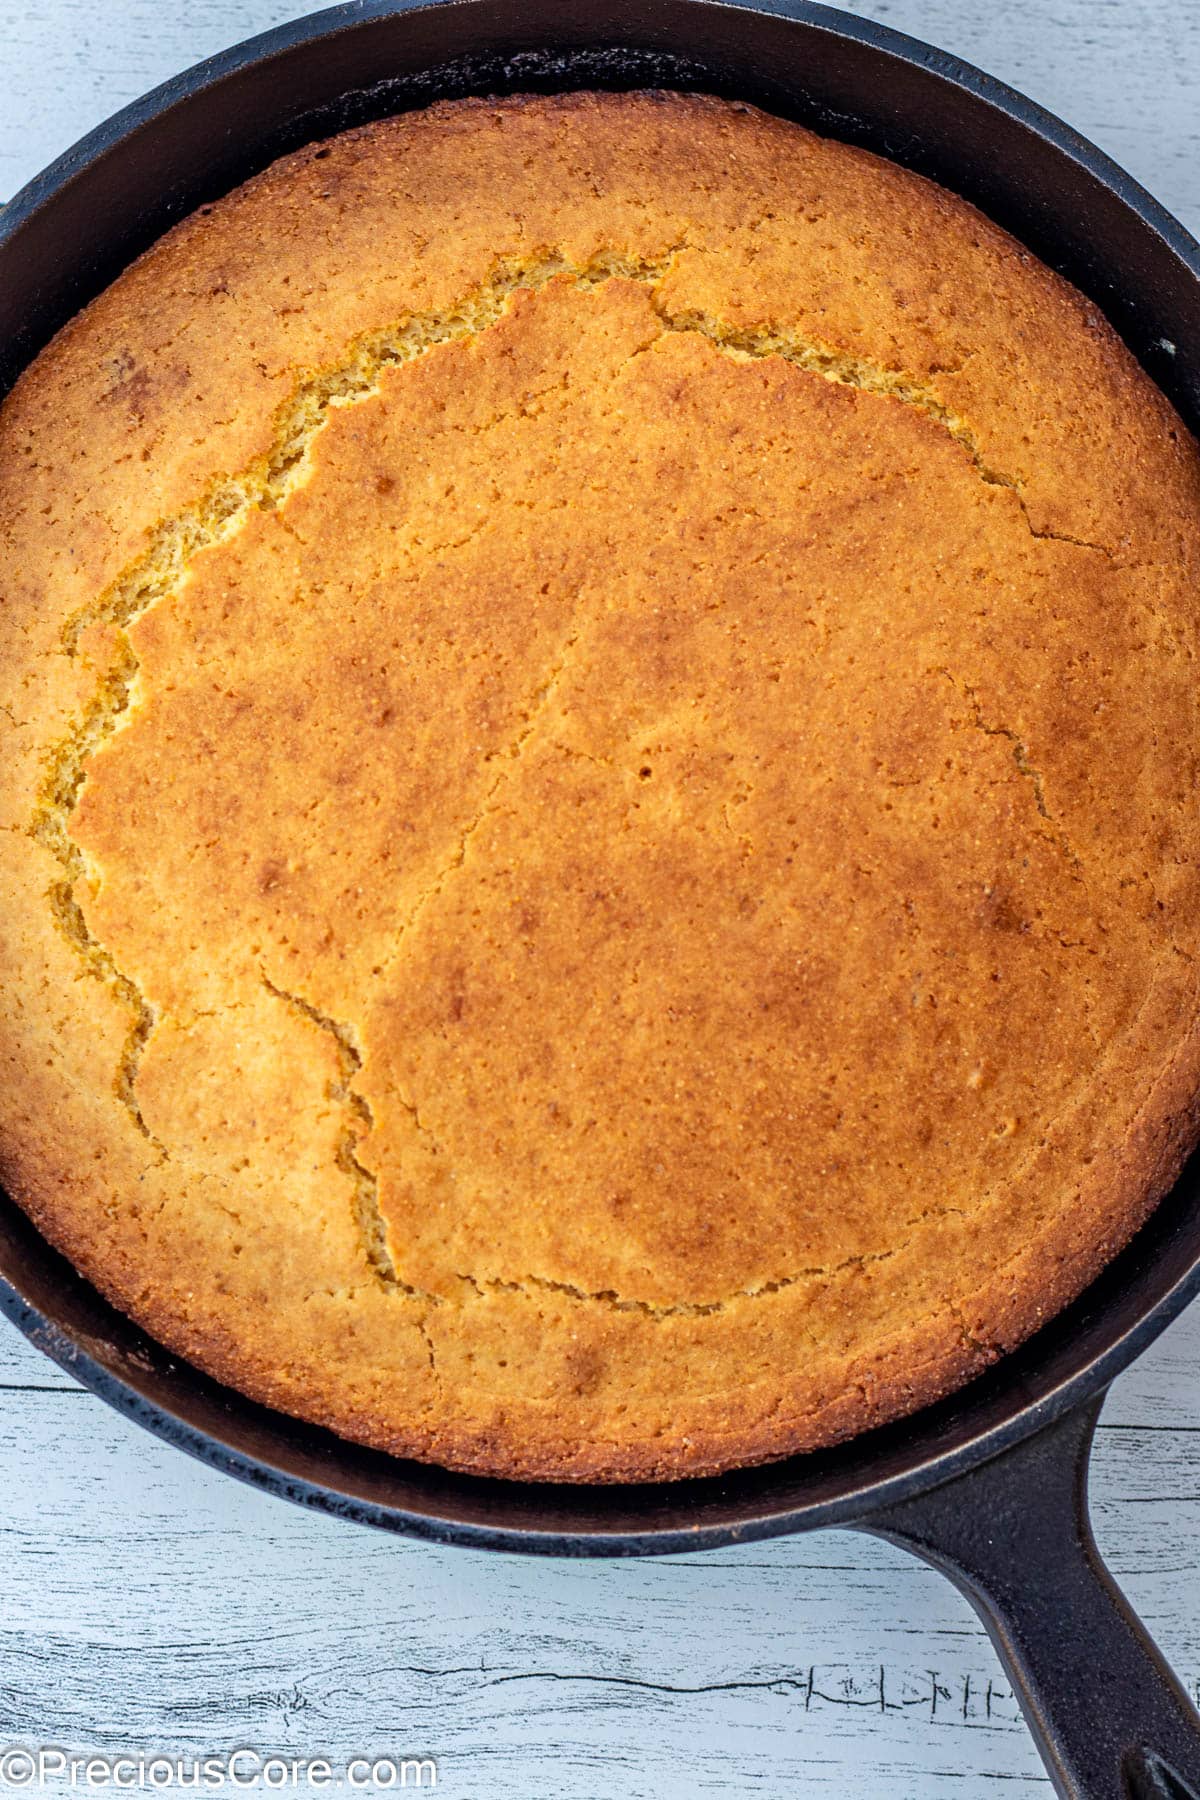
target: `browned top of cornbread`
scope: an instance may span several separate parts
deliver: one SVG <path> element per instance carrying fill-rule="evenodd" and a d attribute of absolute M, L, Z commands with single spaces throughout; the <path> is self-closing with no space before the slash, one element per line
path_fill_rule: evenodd
<path fill-rule="evenodd" d="M 1 1172 L 40 1225 L 114 1300 L 180 1353 L 259 1398 L 384 1448 L 502 1474 L 607 1479 L 699 1472 L 828 1442 L 946 1392 L 1072 1297 L 1147 1214 L 1197 1130 L 1196 648 L 1200 462 L 1180 423 L 1088 303 L 962 202 L 896 167 L 734 104 L 657 93 L 443 104 L 305 149 L 172 232 L 56 339 L 0 412 Z"/>

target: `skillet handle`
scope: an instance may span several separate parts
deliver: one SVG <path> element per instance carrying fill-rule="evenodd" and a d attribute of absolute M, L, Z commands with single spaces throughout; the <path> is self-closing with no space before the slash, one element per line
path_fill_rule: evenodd
<path fill-rule="evenodd" d="M 869 1514 L 858 1526 L 921 1556 L 955 1581 L 979 1614 L 997 1650 L 1058 1793 L 1068 1800 L 1200 1800 L 1200 1717 L 1100 1559 L 1087 1514 L 1087 1467 L 1103 1394 L 987 1463 L 918 1497 Z"/>

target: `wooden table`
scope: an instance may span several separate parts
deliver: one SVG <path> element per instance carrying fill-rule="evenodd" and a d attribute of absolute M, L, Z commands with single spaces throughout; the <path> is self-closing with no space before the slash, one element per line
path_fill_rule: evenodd
<path fill-rule="evenodd" d="M 974 1615 L 944 1581 L 898 1552 L 845 1531 L 641 1564 L 562 1565 L 430 1549 L 312 1517 L 221 1478 L 136 1430 L 0 1326 L 0 1742 L 220 1754 L 243 1744 L 300 1758 L 430 1754 L 438 1760 L 438 1790 L 458 1800 L 691 1800 L 710 1795 L 946 1796 L 1016 1800 L 1049 1790 L 1006 1683 Z M 1113 153 L 1194 230 L 1200 229 L 1200 7 L 1192 0 L 1035 0 L 1005 8 L 990 0 L 878 0 L 855 9 L 956 51 L 1044 101 Z M 76 0 L 0 1 L 0 194 L 7 194 L 106 113 L 202 55 L 305 10 L 273 0 L 105 0 L 94 8 Z M 1116 1384 L 1105 1409 L 1092 1482 L 1098 1535 L 1115 1571 L 1193 1694 L 1200 1685 L 1200 1306 Z"/>

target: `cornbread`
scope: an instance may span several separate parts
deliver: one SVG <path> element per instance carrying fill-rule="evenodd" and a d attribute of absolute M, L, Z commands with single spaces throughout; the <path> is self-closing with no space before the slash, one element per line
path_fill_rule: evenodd
<path fill-rule="evenodd" d="M 462 101 L 374 124 L 300 151 L 174 229 L 53 340 L 0 409 L 1 1177 L 40 1228 L 100 1289 L 174 1351 L 257 1399 L 384 1450 L 511 1477 L 614 1481 L 709 1472 L 827 1444 L 932 1401 L 1026 1338 L 1124 1245 L 1172 1180 L 1200 1125 L 1197 653 L 1200 459 L 1186 431 L 1092 305 L 961 200 L 888 163 L 738 104 L 642 92 Z"/>

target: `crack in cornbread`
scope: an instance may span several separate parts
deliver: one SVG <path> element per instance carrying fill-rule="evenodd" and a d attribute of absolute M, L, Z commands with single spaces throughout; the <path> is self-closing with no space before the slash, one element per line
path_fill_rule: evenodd
<path fill-rule="evenodd" d="M 262 1398 L 384 1447 L 505 1473 L 612 1479 L 715 1468 L 828 1441 L 929 1400 L 1026 1335 L 1130 1235 L 1193 1137 L 1196 901 L 1193 828 L 1196 451 L 1092 310 L 968 208 L 890 166 L 725 103 L 660 96 L 579 97 L 439 107 L 304 151 L 177 230 L 59 338 L 0 413 L 7 741 L 2 864 L 16 955 L 6 958 L 4 1173 L 37 1220 L 110 1293 L 180 1351 Z"/>
<path fill-rule="evenodd" d="M 400 1282 L 387 1245 L 386 1230 L 378 1209 L 376 1177 L 357 1158 L 356 1147 L 359 1137 L 374 1126 L 373 1116 L 367 1101 L 352 1088 L 353 1079 L 362 1066 L 362 1055 L 356 1044 L 351 1027 L 330 1018 L 301 996 L 283 991 L 263 973 L 262 983 L 269 993 L 301 1013 L 332 1038 L 337 1052 L 337 1076 L 327 1086 L 328 1097 L 345 1107 L 346 1121 L 337 1145 L 335 1158 L 337 1165 L 354 1183 L 354 1211 L 367 1257 L 381 1283 L 435 1304 L 438 1299 Z"/>
<path fill-rule="evenodd" d="M 75 727 L 52 754 L 30 832 L 56 854 L 66 876 L 48 891 L 55 917 L 93 974 L 112 983 L 134 1015 L 113 1087 L 139 1128 L 166 1155 L 146 1126 L 136 1100 L 137 1066 L 155 1024 L 155 1012 L 105 947 L 90 936 L 73 893 L 83 863 L 70 834 L 70 820 L 93 752 L 119 725 L 130 706 L 139 665 L 124 629 L 178 589 L 196 552 L 229 540 L 254 510 L 281 511 L 304 476 L 310 448 L 333 407 L 351 405 L 377 392 L 380 374 L 449 342 L 470 338 L 496 324 L 515 291 L 534 292 L 552 279 L 592 290 L 620 277 L 658 288 L 669 265 L 651 266 L 614 253 L 583 267 L 569 267 L 561 252 L 549 251 L 524 265 L 503 267 L 446 313 L 409 317 L 365 338 L 336 366 L 307 378 L 281 410 L 273 443 L 265 456 L 239 474 L 223 479 L 178 517 L 157 523 L 146 555 L 122 573 L 106 594 L 76 611 L 63 625 L 63 648 L 74 657 L 85 628 L 105 623 L 117 629 L 113 658 Z M 984 466 L 972 429 L 910 377 L 771 327 L 735 330 L 699 313 L 677 317 L 655 306 L 667 332 L 698 332 L 725 354 L 749 359 L 776 356 L 826 380 L 912 407 L 945 428 L 986 483 L 1017 490 L 1019 483 Z M 345 1069 L 342 1095 L 353 1117 L 337 1153 L 356 1180 L 356 1210 L 369 1256 L 381 1279 L 416 1297 L 430 1298 L 397 1278 L 374 1200 L 374 1178 L 353 1157 L 354 1125 L 371 1127 L 370 1110 L 351 1084 L 362 1063 L 347 1026 L 339 1025 L 298 997 L 284 993 L 263 977 L 269 991 L 303 1009 L 335 1038 Z M 466 825 L 451 862 L 398 928 L 397 947 L 422 907 L 435 897 L 450 869 L 462 865 L 468 843 L 505 779 L 502 769 L 477 816 Z M 514 764 L 534 728 L 536 714 L 562 670 L 560 662 L 534 695 L 525 727 L 501 760 Z M 970 690 L 980 728 L 1011 737 L 1018 766 L 1032 778 L 1038 811 L 1047 818 L 1040 778 L 1025 766 L 1023 747 L 1013 732 L 983 725 Z M 792 1277 L 748 1293 L 776 1291 Z M 573 632 L 562 646 L 564 658 L 577 640 Z M 586 1298 L 565 1283 L 558 1290 Z"/>
<path fill-rule="evenodd" d="M 483 1284 L 468 1274 L 459 1276 L 480 1298 L 488 1290 L 528 1295 L 532 1289 L 563 1295 L 574 1301 L 607 1307 L 616 1312 L 636 1312 L 651 1318 L 702 1317 L 725 1311 L 734 1299 L 756 1299 L 780 1292 L 806 1279 L 835 1276 L 851 1268 L 863 1267 L 864 1263 L 886 1261 L 906 1248 L 906 1241 L 892 1248 L 867 1256 L 850 1257 L 838 1265 L 811 1267 L 735 1295 L 702 1304 L 683 1303 L 675 1306 L 656 1306 L 649 1302 L 624 1298 L 611 1290 L 587 1292 L 568 1283 L 551 1281 L 530 1274 L 517 1281 L 496 1277 Z M 931 1217 L 954 1213 L 961 1213 L 961 1209 L 930 1207 L 906 1224 L 909 1228 Z"/>
<path fill-rule="evenodd" d="M 196 551 L 227 541 L 254 510 L 282 510 L 303 476 L 309 450 L 333 406 L 350 405 L 378 391 L 379 374 L 450 341 L 466 339 L 494 325 L 516 290 L 535 291 L 553 278 L 593 289 L 618 276 L 657 287 L 666 270 L 613 254 L 586 267 L 570 267 L 559 252 L 548 252 L 524 266 L 502 268 L 447 313 L 411 317 L 363 340 L 340 365 L 306 379 L 281 411 L 273 444 L 265 457 L 238 475 L 224 479 L 178 517 L 156 525 L 148 552 L 121 575 L 106 594 L 72 614 L 63 626 L 63 648 L 74 657 L 84 629 L 103 622 L 118 630 L 112 661 L 75 728 L 52 753 L 30 831 L 55 852 L 67 877 L 49 890 L 56 917 L 93 973 L 113 983 L 135 1015 L 114 1087 L 143 1135 L 150 1136 L 135 1099 L 137 1065 L 156 1015 L 107 950 L 88 934 L 72 890 L 83 868 L 68 825 L 93 752 L 116 728 L 129 707 L 138 664 L 123 630 L 178 588 Z M 656 307 L 666 331 L 699 333 L 727 355 L 752 359 L 776 356 L 824 379 L 912 407 L 941 425 L 964 450 L 983 482 L 1019 491 L 1017 480 L 986 468 L 971 429 L 910 377 L 771 327 L 735 330 L 700 314 L 676 316 Z M 1011 730 L 982 725 L 976 705 L 977 724 L 1011 738 L 1018 764 L 1032 778 L 1038 811 L 1047 818 L 1040 778 L 1023 764 L 1024 748 Z M 1022 503 L 1022 515 L 1032 534 L 1108 552 L 1060 533 L 1035 532 Z M 451 866 L 459 864 L 482 813 L 467 826 Z M 386 1247 L 379 1241 L 371 1259 L 393 1279 Z M 322 1019 L 346 1052 L 345 1028 Z M 515 762 L 531 724 L 505 756 Z M 536 707 L 554 685 L 554 671 L 533 702 Z M 440 882 L 421 897 L 413 914 L 437 893 Z"/>
<path fill-rule="evenodd" d="M 1052 825 L 1052 816 L 1046 804 L 1044 783 L 1040 771 L 1030 763 L 1028 749 L 1017 732 L 1006 725 L 986 722 L 977 697 L 973 690 L 958 680 L 951 670 L 939 670 L 970 703 L 975 727 L 987 735 L 1004 737 L 1013 745 L 1012 755 L 1017 767 L 1031 784 L 1038 815 Z M 1056 830 L 1053 834 L 1067 861 L 1078 866 L 1081 860 L 1063 834 Z"/>

